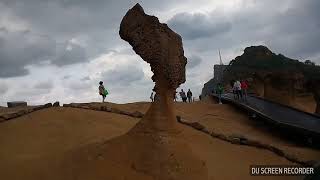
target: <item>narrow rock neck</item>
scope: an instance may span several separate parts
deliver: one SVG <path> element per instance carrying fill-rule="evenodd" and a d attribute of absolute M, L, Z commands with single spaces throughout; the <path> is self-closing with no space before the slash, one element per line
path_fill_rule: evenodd
<path fill-rule="evenodd" d="M 174 90 L 163 87 L 163 85 L 161 89 L 159 86 L 156 89 L 156 93 L 155 102 L 152 103 L 149 109 L 145 115 L 141 120 L 132 130 L 133 131 L 154 132 L 177 132 L 179 131 L 177 127 L 176 117 L 174 109 L 173 96 L 173 94 Z"/>

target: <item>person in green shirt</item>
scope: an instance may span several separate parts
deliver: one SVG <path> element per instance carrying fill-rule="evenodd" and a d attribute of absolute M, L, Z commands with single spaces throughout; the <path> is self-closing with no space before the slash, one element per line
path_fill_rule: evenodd
<path fill-rule="evenodd" d="M 224 92 L 224 88 L 222 84 L 220 83 L 218 83 L 217 88 L 217 92 L 219 99 L 219 104 L 222 104 L 221 99 L 222 93 Z"/>
<path fill-rule="evenodd" d="M 102 97 L 102 102 L 104 102 L 107 94 L 108 94 L 108 93 L 105 88 L 102 81 L 100 81 L 99 84 L 99 93 Z"/>

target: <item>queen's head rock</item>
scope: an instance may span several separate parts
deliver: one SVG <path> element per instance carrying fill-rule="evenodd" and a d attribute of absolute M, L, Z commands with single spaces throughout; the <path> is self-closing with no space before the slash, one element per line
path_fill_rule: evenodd
<path fill-rule="evenodd" d="M 166 24 L 160 23 L 157 17 L 145 14 L 143 8 L 137 3 L 133 8 L 128 11 L 122 20 L 119 33 L 121 38 L 126 41 L 132 46 L 134 51 L 145 61 L 150 64 L 152 72 L 154 73 L 152 79 L 155 83 L 155 92 L 160 93 L 159 89 L 163 89 L 173 91 L 181 84 L 185 82 L 185 68 L 187 61 L 186 57 L 184 55 L 181 36 L 171 30 Z"/>

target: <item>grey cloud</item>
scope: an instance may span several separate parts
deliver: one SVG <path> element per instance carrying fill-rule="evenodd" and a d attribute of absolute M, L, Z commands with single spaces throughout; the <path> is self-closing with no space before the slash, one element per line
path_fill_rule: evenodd
<path fill-rule="evenodd" d="M 46 38 L 37 36 L 30 35 L 30 34 L 23 31 L 13 32 L 9 32 L 7 29 L 7 32 L 3 33 L 0 32 L 0 77 L 8 77 L 21 76 L 25 75 L 29 73 L 27 69 L 25 69 L 25 65 L 33 64 L 41 61 L 42 60 L 48 60 L 48 58 L 54 54 L 53 50 L 55 49 L 55 43 Z"/>
<path fill-rule="evenodd" d="M 53 88 L 53 84 L 52 81 L 48 80 L 49 81 L 38 82 L 40 83 L 35 84 L 34 88 L 37 89 L 52 89 Z"/>
<path fill-rule="evenodd" d="M 140 67 L 132 66 L 134 65 L 130 65 L 128 66 L 124 66 L 116 67 L 115 69 L 107 71 L 101 74 L 104 82 L 104 84 L 108 84 L 116 86 L 120 86 L 119 85 L 126 87 L 124 86 L 129 85 L 144 78 L 144 73 Z"/>
<path fill-rule="evenodd" d="M 59 41 L 69 40 L 72 38 L 77 38 L 85 40 L 88 44 L 88 48 L 93 55 L 100 52 L 96 52 L 98 48 L 101 51 L 109 48 L 116 44 L 119 44 L 118 27 L 121 20 L 128 9 L 133 6 L 136 2 L 127 0 L 93 0 L 89 1 L 85 0 L 28 0 L 27 2 L 20 0 L 2 0 L 4 7 L 11 12 L 13 16 L 31 25 L 32 31 L 45 34 Z M 171 3 L 167 3 L 152 1 L 146 0 L 141 2 L 140 2 L 147 10 L 154 9 L 160 10 L 158 9 L 171 5 Z M 165 0 L 165 2 L 172 2 L 168 0 Z"/>
<path fill-rule="evenodd" d="M 58 67 L 60 71 L 65 71 L 62 66 L 77 63 L 87 62 L 111 49 L 128 48 L 119 54 L 130 56 L 134 54 L 130 46 L 119 38 L 118 30 L 121 19 L 128 9 L 134 5 L 135 1 L 123 0 L 0 0 L 0 18 L 7 18 L 6 22 L 0 21 L 0 78 L 22 76 L 29 73 L 25 66 L 47 62 Z M 224 61 L 235 57 L 235 49 L 243 49 L 247 46 L 252 45 L 264 44 L 277 53 L 281 53 L 291 58 L 302 59 L 313 57 L 319 57 L 320 36 L 318 32 L 320 28 L 319 0 L 284 0 L 280 1 L 272 0 L 236 1 L 245 3 L 241 7 L 226 9 L 226 11 L 217 11 L 193 14 L 188 11 L 174 15 L 167 23 L 171 28 L 182 36 L 186 54 L 200 55 L 204 59 L 200 61 L 190 55 L 187 68 L 192 69 L 189 73 L 186 84 L 194 89 L 202 86 L 200 80 L 204 82 L 203 74 L 212 70 L 210 66 L 219 61 L 217 51 L 221 49 Z M 112 86 L 113 92 L 129 87 L 127 92 L 133 87 L 138 87 L 134 91 L 134 97 L 142 97 L 143 89 L 147 84 L 142 70 L 135 66 L 130 65 L 105 72 L 102 77 L 107 87 Z M 166 0 L 160 1 L 142 0 L 141 3 L 147 13 L 160 16 L 165 14 L 166 18 L 170 17 L 175 10 L 188 9 L 196 4 L 205 4 L 207 0 L 191 1 Z M 81 81 L 81 77 L 85 76 L 83 72 L 79 72 L 79 79 L 58 81 L 71 91 L 78 90 L 82 92 L 88 92 L 96 90 L 97 82 L 87 81 Z M 36 89 L 32 88 L 19 89 L 19 97 L 36 96 L 40 93 L 48 93 L 47 89 Z M 217 57 L 215 63 L 204 60 Z M 320 59 L 310 59 L 320 64 Z M 79 43 L 71 43 L 71 39 L 75 39 Z M 149 89 L 154 84 L 149 81 Z M 13 30 L 17 26 L 21 31 Z M 14 77 L 11 82 L 18 82 Z M 69 72 L 61 72 L 64 76 Z M 36 81 L 38 77 L 31 77 Z"/>
<path fill-rule="evenodd" d="M 23 76 L 30 73 L 25 67 L 43 61 L 50 61 L 53 65 L 62 66 L 82 62 L 86 62 L 106 52 L 116 46 L 126 44 L 119 38 L 118 31 L 118 27 L 121 20 L 126 11 L 135 4 L 135 2 L 126 0 L 94 0 L 90 1 L 84 0 L 30 0 L 26 1 L 18 0 L 2 0 L 0 3 L 0 12 L 5 13 L 8 22 L 15 24 L 21 25 L 23 30 L 18 33 L 11 32 L 6 28 L 7 24 L 0 24 L 0 34 L 7 34 L 0 37 L 0 77 L 10 77 Z M 171 5 L 171 3 L 161 3 L 145 1 L 140 3 L 146 6 L 147 11 L 148 9 L 158 10 Z M 84 47 L 73 44 L 73 48 L 70 52 L 65 49 L 71 39 L 75 39 L 84 43 Z M 165 2 L 170 2 L 169 0 L 165 0 Z"/>
<path fill-rule="evenodd" d="M 21 89 L 17 91 L 16 90 L 14 98 L 17 100 L 24 100 L 34 97 L 38 97 L 36 96 L 47 94 L 51 92 L 51 89 Z"/>
<path fill-rule="evenodd" d="M 66 75 L 61 78 L 64 80 L 66 80 L 70 78 L 72 76 L 70 75 Z"/>
<path fill-rule="evenodd" d="M 89 89 L 92 88 L 92 84 L 90 83 L 86 83 L 78 81 L 73 81 L 69 83 L 68 83 L 67 87 L 73 91 L 84 91 Z"/>
<path fill-rule="evenodd" d="M 26 1 L 18 0 L 1 0 L 0 12 L 5 11 L 9 21 L 15 22 L 17 20 L 27 24 L 26 29 L 20 32 L 11 32 L 5 27 L 0 27 L 0 77 L 10 77 L 27 75 L 28 71 L 25 66 L 43 61 L 50 60 L 53 65 L 62 66 L 82 62 L 86 62 L 102 53 L 116 46 L 123 46 L 127 44 L 119 39 L 118 32 L 119 23 L 127 10 L 135 3 L 131 1 L 121 0 L 95 0 L 91 1 L 81 0 L 30 0 Z M 209 50 L 238 48 L 245 45 L 251 45 L 263 43 L 278 52 L 294 58 L 314 57 L 318 50 L 320 40 L 318 30 L 320 16 L 318 12 L 320 2 L 316 0 L 301 1 L 297 0 L 288 0 L 280 1 L 272 0 L 268 1 L 252 1 L 243 3 L 250 3 L 254 2 L 254 6 L 244 6 L 235 12 L 226 14 L 222 11 L 215 11 L 205 14 L 198 13 L 192 14 L 188 12 L 175 14 L 167 23 L 185 39 L 185 49 L 193 51 L 204 52 Z M 148 13 L 153 14 L 178 6 L 181 1 L 171 1 L 167 0 L 159 2 L 146 0 L 141 2 Z M 85 42 L 84 48 L 75 44 L 71 52 L 64 49 L 72 38 Z M 193 2 L 189 0 L 183 3 Z"/>
<path fill-rule="evenodd" d="M 169 24 L 188 41 L 184 41 L 184 45 L 186 50 L 204 53 L 211 53 L 220 49 L 224 52 L 232 51 L 235 49 L 243 49 L 247 46 L 263 44 L 267 46 L 275 52 L 280 53 L 292 58 L 303 60 L 311 57 L 315 57 L 319 54 L 320 36 L 318 32 L 320 28 L 320 13 L 317 12 L 320 7 L 320 1 L 316 0 L 301 1 L 297 0 L 287 0 L 281 1 L 271 0 L 269 1 L 254 1 L 254 6 L 244 6 L 243 8 L 227 14 L 221 11 L 215 11 L 208 13 L 206 18 L 213 22 L 223 22 L 230 23 L 232 28 L 227 28 L 224 33 L 220 33 L 216 36 L 210 36 L 210 32 L 216 32 L 212 30 L 206 31 L 211 28 L 202 25 L 205 20 L 198 19 L 195 23 L 191 15 L 189 14 L 186 19 L 180 18 L 174 18 L 169 20 Z M 198 25 L 203 28 L 199 30 L 193 30 Z M 311 59 L 319 64 L 320 59 Z M 207 37 L 200 39 L 196 37 Z"/>
<path fill-rule="evenodd" d="M 320 7 L 320 1 L 316 0 L 309 0 L 305 1 L 296 1 L 296 3 L 292 5 L 290 9 L 275 18 L 273 24 L 273 30 L 270 34 L 270 36 L 279 36 L 273 40 L 269 42 L 274 48 L 278 50 L 283 50 L 279 53 L 287 53 L 297 58 L 301 58 L 309 56 L 313 56 L 319 53 L 320 39 L 320 35 L 319 31 L 320 27 L 320 15 L 319 11 Z M 317 61 L 320 63 L 320 60 Z"/>
<path fill-rule="evenodd" d="M 81 81 L 87 81 L 91 80 L 89 76 L 88 76 L 81 78 Z"/>
<path fill-rule="evenodd" d="M 64 47 L 58 51 L 56 58 L 51 61 L 52 64 L 59 66 L 61 66 L 73 64 L 86 61 L 88 58 L 86 52 L 86 50 L 82 47 L 78 45 L 70 45 L 69 44 L 70 48 L 69 50 L 68 47 Z"/>
<path fill-rule="evenodd" d="M 187 68 L 191 69 L 199 65 L 200 65 L 200 64 L 202 60 L 202 58 L 196 55 L 190 55 L 192 56 L 188 57 L 187 62 Z"/>
<path fill-rule="evenodd" d="M 98 85 L 91 81 L 83 81 L 80 79 L 76 80 L 77 79 L 73 80 L 67 80 L 63 82 L 62 81 L 62 85 L 65 89 L 65 93 L 68 94 L 73 94 L 73 96 L 75 92 L 79 93 L 85 93 L 92 92 L 94 87 L 97 87 L 98 89 Z"/>
<path fill-rule="evenodd" d="M 45 36 L 34 34 L 29 31 L 19 31 L 11 32 L 7 30 L 6 32 L 0 32 L 0 77 L 10 77 L 23 76 L 29 74 L 29 71 L 25 67 L 28 65 L 37 64 L 46 61 L 50 61 L 53 65 L 61 66 L 84 62 L 88 60 L 88 57 L 84 48 L 78 45 L 67 42 L 56 44 L 58 43 L 54 40 Z M 69 50 L 66 48 L 69 47 Z"/>
<path fill-rule="evenodd" d="M 91 57 L 95 57 L 108 49 L 108 47 L 114 45 L 118 38 L 117 32 L 115 28 L 117 23 L 120 21 L 121 15 L 117 11 L 122 4 L 117 1 L 108 2 L 106 6 L 106 1 L 100 1 L 85 3 L 89 1 L 67 1 L 46 1 L 31 0 L 26 2 L 25 1 L 0 1 L 0 12 L 5 10 L 7 19 L 13 23 L 17 20 L 26 24 L 28 29 L 17 32 L 11 32 L 6 28 L 6 24 L 0 24 L 0 77 L 10 77 L 23 76 L 29 74 L 28 70 L 24 67 L 37 63 L 50 60 L 52 64 L 59 66 L 69 65 L 76 63 L 88 61 Z M 88 45 L 86 48 L 73 44 L 73 48 L 70 52 L 65 49 L 69 44 L 68 42 L 74 38 L 83 41 Z M 105 10 L 100 8 L 96 10 L 96 7 L 104 7 L 110 10 Z M 72 3 L 66 6 L 65 2 Z M 114 21 L 115 16 L 119 21 Z M 117 6 L 116 10 L 112 9 Z M 87 4 L 91 4 L 90 8 Z"/>
<path fill-rule="evenodd" d="M 0 93 L 1 95 L 5 94 L 8 90 L 9 89 L 7 85 L 7 84 L 4 83 L 0 83 Z"/>
<path fill-rule="evenodd" d="M 172 18 L 168 21 L 168 25 L 178 32 L 180 34 L 181 34 L 184 39 L 191 40 L 208 37 L 216 36 L 223 33 L 227 32 L 232 28 L 231 23 L 230 23 L 226 21 L 220 21 L 220 20 L 213 17 L 209 17 L 204 14 L 198 13 L 194 14 L 186 13 L 181 13 L 177 14 Z"/>

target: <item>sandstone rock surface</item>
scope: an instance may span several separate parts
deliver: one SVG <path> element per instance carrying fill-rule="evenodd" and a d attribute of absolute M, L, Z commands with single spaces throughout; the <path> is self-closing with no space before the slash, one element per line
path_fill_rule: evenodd
<path fill-rule="evenodd" d="M 299 84 L 303 84 L 303 75 L 298 73 L 280 72 L 274 72 L 269 74 L 264 77 L 264 97 L 270 100 L 281 103 L 282 104 L 294 107 L 296 102 L 295 100 L 299 86 Z"/>
<path fill-rule="evenodd" d="M 316 104 L 319 104 L 319 100 L 317 100 L 317 92 L 315 91 L 318 83 L 313 83 L 320 80 L 320 66 L 313 66 L 294 59 L 289 58 L 281 54 L 276 54 L 264 46 L 252 46 L 246 48 L 241 56 L 237 56 L 234 60 L 231 61 L 223 75 L 225 84 L 230 84 L 233 80 L 253 78 L 253 82 L 249 82 L 249 91 L 253 92 L 260 96 L 272 101 L 299 109 L 313 114 L 316 110 Z"/>
<path fill-rule="evenodd" d="M 141 180 L 190 180 L 199 179 L 204 180 L 208 179 L 208 171 L 205 163 L 196 156 L 186 142 L 176 121 L 176 117 L 173 106 L 173 95 L 176 89 L 180 84 L 185 82 L 185 67 L 187 62 L 183 50 L 181 37 L 170 29 L 166 24 L 161 24 L 156 17 L 145 14 L 143 9 L 138 3 L 126 13 L 121 23 L 119 33 L 121 38 L 129 42 L 135 52 L 142 57 L 143 60 L 150 64 L 153 74 L 152 79 L 155 83 L 156 99 L 143 117 L 130 131 L 123 135 L 102 143 L 90 145 L 78 151 L 72 153 L 68 161 L 73 169 L 66 173 L 76 179 L 92 179 L 94 174 L 99 174 L 99 179 L 109 179 L 118 180 L 122 179 Z M 111 112 L 123 114 L 129 114 L 113 108 Z M 142 114 L 133 113 L 136 117 Z M 82 163 L 84 166 L 77 165 Z"/>
<path fill-rule="evenodd" d="M 155 83 L 156 99 L 149 110 L 146 115 L 142 120 L 133 130 L 154 131 L 154 130 L 177 131 L 176 124 L 175 115 L 173 111 L 173 95 L 177 87 L 181 84 L 185 82 L 185 69 L 187 61 L 184 53 L 181 36 L 173 31 L 165 24 L 160 23 L 157 17 L 145 14 L 143 8 L 138 4 L 128 11 L 122 20 L 119 33 L 121 38 L 128 42 L 132 46 L 134 51 L 145 61 L 150 64 L 153 74 L 152 79 Z"/>
<path fill-rule="evenodd" d="M 314 96 L 313 96 L 315 100 L 316 103 L 315 114 L 320 115 L 320 79 L 314 79 L 310 81 L 307 84 L 308 87 L 312 92 Z"/>
<path fill-rule="evenodd" d="M 27 106 L 27 102 L 21 101 L 14 101 L 12 102 L 7 102 L 7 104 L 8 108 L 19 107 L 26 107 Z"/>
<path fill-rule="evenodd" d="M 179 85 L 185 82 L 185 67 L 188 61 L 184 55 L 181 36 L 173 31 L 165 24 L 160 23 L 157 17 L 145 14 L 143 8 L 138 4 L 129 10 L 122 20 L 119 33 L 121 38 L 130 43 L 136 53 L 145 61 L 151 65 L 151 69 L 154 74 L 152 78 L 156 85 L 155 91 L 158 92 L 159 80 L 168 81 L 161 86 L 168 86 L 167 88 L 174 90 L 179 87 Z"/>
<path fill-rule="evenodd" d="M 59 107 L 60 105 L 59 101 L 55 101 L 57 102 L 54 102 L 52 106 L 55 107 Z"/>

